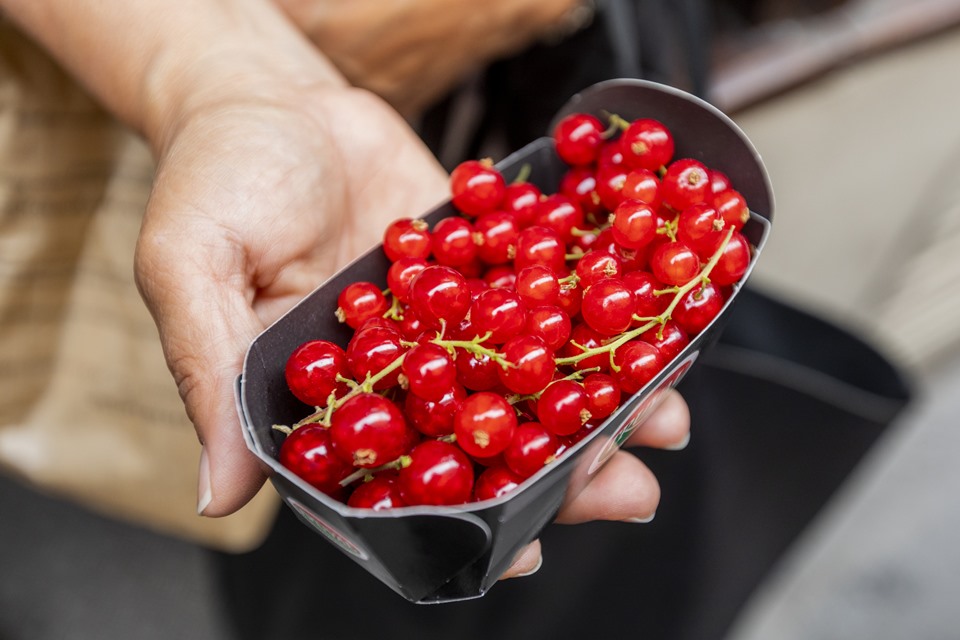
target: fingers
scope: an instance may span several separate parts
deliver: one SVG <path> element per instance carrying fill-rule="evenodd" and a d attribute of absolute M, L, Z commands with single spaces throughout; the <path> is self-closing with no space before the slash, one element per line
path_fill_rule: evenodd
<path fill-rule="evenodd" d="M 638 459 L 628 452 L 618 451 L 580 492 L 562 506 L 556 521 L 563 524 L 574 524 L 597 520 L 624 521 L 648 521 L 654 516 L 660 497 L 660 487 L 653 473 Z"/>
<path fill-rule="evenodd" d="M 674 450 L 683 449 L 689 441 L 690 435 L 690 415 L 688 406 L 680 393 L 672 389 L 666 392 L 658 407 L 636 430 L 626 441 L 625 446 L 629 447 L 642 446 Z"/>
<path fill-rule="evenodd" d="M 539 540 L 534 540 L 520 551 L 510 568 L 501 576 L 500 580 L 528 576 L 537 572 L 540 568 L 542 564 L 542 559 L 541 546 Z"/>
<path fill-rule="evenodd" d="M 234 397 L 234 386 L 247 346 L 263 328 L 245 297 L 240 275 L 234 280 L 216 274 L 243 274 L 241 251 L 195 225 L 188 234 L 181 234 L 168 225 L 161 229 L 145 221 L 136 256 L 137 284 L 157 324 L 166 360 L 203 447 L 198 475 L 198 512 L 210 516 L 223 516 L 236 511 L 253 497 L 265 480 L 265 471 L 243 442 Z"/>

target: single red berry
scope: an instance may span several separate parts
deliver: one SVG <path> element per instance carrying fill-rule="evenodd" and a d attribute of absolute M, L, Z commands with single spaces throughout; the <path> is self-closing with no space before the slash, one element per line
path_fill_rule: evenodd
<path fill-rule="evenodd" d="M 635 169 L 625 176 L 621 191 L 622 199 L 630 199 L 639 200 L 647 203 L 655 209 L 659 207 L 661 201 L 660 194 L 660 180 L 654 172 L 646 169 Z"/>
<path fill-rule="evenodd" d="M 606 164 L 598 167 L 595 178 L 595 190 L 603 206 L 608 210 L 613 211 L 624 198 L 622 189 L 630 172 L 629 168 L 621 164 Z"/>
<path fill-rule="evenodd" d="M 551 305 L 542 305 L 528 310 L 524 333 L 537 336 L 544 340 L 548 347 L 555 352 L 565 345 L 571 335 L 572 325 L 569 315 L 557 306 Z"/>
<path fill-rule="evenodd" d="M 542 425 L 551 432 L 557 435 L 568 435 L 577 431 L 590 419 L 591 415 L 588 409 L 588 398 L 583 386 L 573 380 L 559 380 L 549 385 L 541 394 L 537 402 L 537 415 Z"/>
<path fill-rule="evenodd" d="M 300 401 L 312 406 L 325 406 L 329 397 L 333 392 L 338 398 L 348 391 L 348 386 L 337 378 L 351 378 L 347 362 L 346 354 L 342 348 L 335 344 L 324 340 L 312 340 L 300 345 L 289 357 L 285 366 L 285 379 L 290 390 Z"/>
<path fill-rule="evenodd" d="M 493 466 L 484 470 L 476 479 L 473 499 L 478 502 L 503 497 L 518 487 L 524 479 L 505 466 Z"/>
<path fill-rule="evenodd" d="M 699 256 L 710 255 L 724 238 L 727 223 L 715 206 L 705 203 L 699 203 L 686 208 L 677 216 L 677 238 L 696 251 Z"/>
<path fill-rule="evenodd" d="M 530 394 L 540 392 L 551 380 L 555 370 L 554 353 L 540 337 L 531 335 L 519 335 L 507 341 L 502 348 L 502 353 L 505 359 L 510 365 L 505 368 L 498 368 L 498 374 L 502 383 L 513 392 L 521 394 Z"/>
<path fill-rule="evenodd" d="M 371 468 L 391 462 L 405 453 L 411 440 L 410 428 L 407 424 L 402 413 L 394 403 L 380 395 L 371 393 L 361 393 L 351 398 L 333 412 L 330 429 L 330 438 L 334 453 L 344 461 L 361 468 Z"/>
<path fill-rule="evenodd" d="M 709 275 L 710 280 L 718 285 L 728 285 L 738 282 L 746 271 L 750 263 L 751 251 L 749 243 L 741 233 L 734 233 L 725 247 L 717 263 Z"/>
<path fill-rule="evenodd" d="M 720 193 L 733 187 L 728 176 L 724 173 L 715 169 L 710 169 L 709 172 L 711 183 L 711 191 L 714 195 Z"/>
<path fill-rule="evenodd" d="M 485 336 L 484 341 L 494 344 L 501 344 L 520 333 L 526 323 L 526 311 L 519 296 L 514 292 L 503 289 L 490 289 L 481 293 L 473 302 L 470 309 L 470 317 L 473 328 L 477 335 Z"/>
<path fill-rule="evenodd" d="M 450 181 L 453 204 L 463 213 L 476 216 L 482 213 L 496 209 L 503 200 L 506 186 L 502 176 L 490 160 L 467 160 L 459 165 L 451 172 Z"/>
<path fill-rule="evenodd" d="M 640 168 L 656 171 L 668 163 L 672 159 L 674 151 L 674 142 L 672 134 L 661 122 L 651 119 L 639 119 L 632 122 L 620 137 L 620 145 L 625 164 L 633 168 Z"/>
<path fill-rule="evenodd" d="M 382 472 L 371 479 L 358 485 L 351 494 L 347 504 L 351 507 L 369 509 L 376 511 L 381 511 L 405 506 L 400 490 L 396 474 L 389 474 Z"/>
<path fill-rule="evenodd" d="M 517 425 L 517 417 L 513 408 L 502 395 L 492 392 L 479 392 L 467 397 L 462 403 L 454 419 L 454 429 L 458 445 L 469 455 L 479 457 L 490 457 L 502 452 L 510 442 Z"/>
<path fill-rule="evenodd" d="M 279 448 L 278 460 L 281 464 L 308 483 L 324 493 L 337 498 L 342 491 L 339 482 L 352 472 L 352 467 L 334 454 L 330 442 L 330 435 L 327 428 L 317 423 L 310 423 L 302 426 L 289 433 Z"/>
<path fill-rule="evenodd" d="M 369 376 L 373 376 L 384 370 L 402 355 L 405 350 L 401 343 L 400 333 L 396 329 L 380 327 L 374 327 L 354 334 L 347 346 L 346 353 L 347 363 L 356 380 L 362 382 Z M 377 390 L 382 390 L 398 385 L 399 367 L 376 382 L 372 387 Z"/>
<path fill-rule="evenodd" d="M 676 211 L 680 211 L 694 204 L 706 201 L 711 194 L 710 179 L 707 168 L 700 162 L 693 159 L 688 158 L 678 160 L 670 164 L 662 178 L 660 191 L 662 202 Z"/>
<path fill-rule="evenodd" d="M 561 179 L 559 187 L 559 193 L 573 201 L 586 216 L 597 215 L 603 208 L 602 201 L 597 191 L 596 171 L 591 167 L 572 167 L 566 171 Z"/>
<path fill-rule="evenodd" d="M 616 351 L 614 357 L 614 362 L 617 367 L 612 374 L 624 394 L 631 395 L 638 391 L 662 370 L 665 363 L 657 347 L 641 340 L 633 340 L 619 347 Z"/>
<path fill-rule="evenodd" d="M 392 263 L 387 272 L 387 285 L 391 293 L 403 302 L 409 302 L 409 290 L 410 284 L 415 276 L 421 271 L 427 267 L 428 263 L 425 259 L 417 257 L 401 257 Z"/>
<path fill-rule="evenodd" d="M 409 464 L 401 468 L 398 474 L 398 481 L 404 502 L 408 505 L 456 505 L 465 503 L 471 499 L 474 481 L 473 465 L 465 453 L 458 446 L 438 440 L 425 440 L 412 449 L 409 454 Z"/>
<path fill-rule="evenodd" d="M 428 224 L 422 219 L 401 218 L 389 224 L 384 234 L 383 243 L 383 249 L 389 260 L 394 262 L 403 257 L 411 257 L 425 259 L 429 257 L 431 248 L 431 237 Z"/>
<path fill-rule="evenodd" d="M 698 276 L 700 269 L 700 261 L 696 252 L 685 243 L 680 241 L 662 243 L 657 246 L 650 258 L 650 265 L 651 271 L 656 278 L 667 285 L 681 286 Z"/>
<path fill-rule="evenodd" d="M 623 271 L 622 261 L 618 255 L 598 248 L 587 253 L 577 261 L 575 272 L 579 279 L 579 285 L 585 289 L 600 280 L 607 278 L 620 278 Z"/>
<path fill-rule="evenodd" d="M 584 211 L 572 198 L 562 194 L 552 194 L 542 199 L 537 206 L 534 222 L 535 225 L 551 229 L 556 232 L 564 243 L 570 242 L 573 238 L 572 231 L 575 227 L 582 226 L 584 222 Z"/>
<path fill-rule="evenodd" d="M 590 373 L 582 382 L 584 390 L 587 396 L 587 407 L 592 420 L 603 420 L 610 416 L 620 406 L 621 394 L 621 389 L 612 376 L 602 373 Z"/>
<path fill-rule="evenodd" d="M 541 469 L 555 460 L 559 454 L 560 443 L 556 435 L 539 422 L 527 422 L 518 427 L 511 442 L 503 454 L 504 461 L 509 469 L 523 479 L 529 478 Z"/>
<path fill-rule="evenodd" d="M 564 273 L 566 266 L 566 247 L 560 235 L 552 229 L 541 226 L 531 226 L 522 230 L 518 237 L 514 265 L 517 272 L 528 266 L 539 264 L 549 268 L 558 274 Z"/>
<path fill-rule="evenodd" d="M 452 358 L 445 348 L 432 343 L 425 343 L 412 347 L 406 354 L 402 363 L 402 371 L 407 380 L 410 393 L 427 400 L 438 401 L 451 390 L 456 380 L 456 369 Z"/>
<path fill-rule="evenodd" d="M 597 168 L 612 165 L 620 165 L 624 163 L 624 158 L 619 138 L 605 141 L 601 148 L 600 152 L 596 161 Z"/>
<path fill-rule="evenodd" d="M 573 113 L 560 120 L 553 132 L 557 155 L 569 165 L 586 165 L 595 162 L 604 143 L 604 133 L 605 127 L 599 119 L 592 115 L 584 113 Z"/>
<path fill-rule="evenodd" d="M 636 308 L 636 302 L 632 290 L 624 284 L 622 280 L 613 278 L 606 278 L 596 282 L 585 291 L 581 308 L 581 313 L 585 322 L 593 329 L 602 335 L 611 336 L 624 332 L 630 327 Z"/>
<path fill-rule="evenodd" d="M 696 287 L 682 296 L 672 315 L 673 320 L 689 335 L 698 335 L 718 315 L 724 304 L 723 296 L 717 286 L 712 283 Z"/>
<path fill-rule="evenodd" d="M 380 288 L 371 282 L 362 281 L 349 284 L 342 290 L 338 297 L 338 306 L 336 312 L 337 319 L 354 329 L 358 327 L 369 318 L 383 315 L 389 309 L 389 304 Z"/>
<path fill-rule="evenodd" d="M 649 244 L 656 237 L 657 227 L 657 215 L 655 209 L 649 204 L 640 200 L 624 199 L 612 214 L 612 232 L 614 241 L 622 247 L 629 249 L 639 249 Z"/>
<path fill-rule="evenodd" d="M 449 267 L 438 265 L 431 265 L 415 276 L 410 285 L 410 307 L 424 325 L 428 328 L 440 328 L 443 320 L 448 326 L 459 322 L 468 313 L 471 302 L 471 295 L 463 275 Z"/>
<path fill-rule="evenodd" d="M 503 211 L 495 211 L 482 214 L 474 221 L 474 242 L 476 246 L 476 254 L 483 263 L 490 265 L 496 265 L 505 264 L 511 261 L 515 255 L 517 239 L 519 235 L 519 229 L 515 214 Z"/>
<path fill-rule="evenodd" d="M 577 283 L 571 282 L 565 282 L 561 284 L 559 293 L 556 304 L 571 318 L 575 317 L 580 313 L 582 302 L 583 290 Z"/>
<path fill-rule="evenodd" d="M 454 417 L 461 404 L 467 397 L 467 392 L 461 384 L 455 383 L 441 399 L 436 401 L 426 400 L 411 393 L 406 395 L 404 406 L 405 414 L 412 426 L 419 432 L 428 437 L 442 437 L 454 433 Z"/>
<path fill-rule="evenodd" d="M 507 185 L 502 206 L 503 210 L 514 215 L 519 229 L 523 229 L 532 225 L 537 205 L 542 195 L 541 190 L 534 184 L 527 182 L 517 182 Z"/>
<path fill-rule="evenodd" d="M 742 229 L 745 224 L 750 218 L 750 211 L 745 199 L 739 192 L 733 189 L 728 189 L 714 195 L 712 201 L 722 217 L 727 223 L 738 230 Z"/>
<path fill-rule="evenodd" d="M 514 291 L 516 284 L 516 274 L 513 268 L 508 265 L 498 265 L 492 267 L 484 274 L 483 279 L 486 289 L 500 289 Z M 475 300 L 483 291 L 478 291 L 474 294 L 472 291 L 472 299 Z"/>
<path fill-rule="evenodd" d="M 457 380 L 465 387 L 473 391 L 483 391 L 492 389 L 500 384 L 499 371 L 501 365 L 485 354 L 476 354 L 458 349 L 455 360 L 457 371 Z"/>
<path fill-rule="evenodd" d="M 465 218 L 455 216 L 441 219 L 434 227 L 432 234 L 431 249 L 437 263 L 444 266 L 458 267 L 469 264 L 476 258 L 477 252 L 473 225 Z"/>
<path fill-rule="evenodd" d="M 518 271 L 515 285 L 517 293 L 524 304 L 528 307 L 555 304 L 559 296 L 560 286 L 556 273 L 551 269 L 542 265 L 532 265 Z"/>
<path fill-rule="evenodd" d="M 664 365 L 673 360 L 690 342 L 689 335 L 672 319 L 661 326 L 653 328 L 643 333 L 640 338 L 658 348 Z"/>
<path fill-rule="evenodd" d="M 652 273 L 645 271 L 633 271 L 624 275 L 622 279 L 624 283 L 634 294 L 636 305 L 635 315 L 644 318 L 650 318 L 658 316 L 666 310 L 670 303 L 670 295 L 656 295 L 656 291 L 664 289 L 665 285 L 657 280 Z M 640 322 L 635 321 L 634 325 L 639 327 Z"/>

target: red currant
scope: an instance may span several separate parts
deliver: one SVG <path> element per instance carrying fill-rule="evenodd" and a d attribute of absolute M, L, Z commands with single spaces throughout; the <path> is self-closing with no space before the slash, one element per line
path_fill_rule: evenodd
<path fill-rule="evenodd" d="M 455 445 L 437 440 L 425 440 L 412 449 L 409 454 L 409 464 L 401 468 L 398 474 L 398 481 L 402 498 L 407 505 L 456 505 L 465 503 L 471 499 L 474 481 L 473 465 L 465 453 Z"/>
<path fill-rule="evenodd" d="M 666 284 L 680 286 L 685 284 L 697 276 L 700 271 L 700 261 L 696 252 L 683 242 L 677 241 L 663 243 L 655 248 L 650 258 L 650 267 L 653 274 L 657 279 Z"/>
<path fill-rule="evenodd" d="M 511 442 L 503 453 L 503 458 L 508 468 L 520 478 L 525 479 L 533 475 L 538 471 L 555 460 L 559 454 L 560 444 L 557 436 L 540 423 L 534 422 L 527 422 L 518 427 Z"/>
<path fill-rule="evenodd" d="M 487 336 L 484 340 L 493 344 L 502 344 L 522 330 L 526 321 L 526 312 L 520 298 L 516 293 L 502 289 L 490 289 L 483 292 L 473 301 L 470 311 L 470 320 L 477 335 Z"/>
<path fill-rule="evenodd" d="M 680 211 L 694 204 L 704 202 L 711 193 L 710 188 L 710 180 L 707 168 L 700 162 L 693 159 L 688 158 L 678 160 L 670 164 L 662 178 L 661 187 L 662 202 L 676 211 Z"/>
<path fill-rule="evenodd" d="M 431 237 L 428 224 L 422 219 L 401 218 L 388 225 L 383 237 L 383 248 L 385 253 L 390 261 L 396 261 L 403 257 L 411 257 L 425 259 L 429 257 L 431 246 Z"/>
<path fill-rule="evenodd" d="M 478 501 L 500 498 L 517 488 L 525 479 L 504 466 L 493 466 L 486 469 L 477 477 L 474 489 L 474 501 Z"/>
<path fill-rule="evenodd" d="M 620 137 L 620 146 L 626 164 L 633 168 L 640 168 L 656 171 L 671 161 L 674 151 L 674 139 L 668 128 L 658 121 L 651 119 L 639 119 L 632 122 Z"/>
<path fill-rule="evenodd" d="M 333 412 L 330 429 L 330 438 L 334 453 L 344 461 L 361 468 L 371 468 L 391 462 L 405 453 L 411 440 L 410 428 L 407 424 L 402 413 L 393 402 L 377 394 L 361 393 L 351 398 Z"/>
<path fill-rule="evenodd" d="M 453 423 L 458 445 L 469 455 L 483 458 L 493 456 L 502 452 L 510 443 L 517 425 L 517 416 L 512 406 L 499 394 L 492 392 L 478 392 L 466 398 L 461 404 Z"/>
<path fill-rule="evenodd" d="M 398 481 L 395 474 L 380 473 L 369 480 L 357 486 L 353 491 L 348 500 L 348 506 L 356 508 L 363 508 L 378 511 L 386 510 L 406 506 L 401 495 Z"/>
<path fill-rule="evenodd" d="M 425 343 L 412 347 L 406 354 L 402 363 L 402 371 L 407 380 L 410 393 L 431 401 L 439 401 L 450 391 L 456 380 L 456 369 L 452 358 L 445 348 L 431 343 Z"/>
<path fill-rule="evenodd" d="M 723 296 L 717 287 L 711 282 L 693 289 L 682 296 L 672 315 L 675 322 L 689 335 L 699 334 L 719 313 L 724 303 Z"/>
<path fill-rule="evenodd" d="M 553 133 L 557 153 L 566 163 L 574 166 L 591 164 L 597 159 L 604 142 L 604 126 L 600 120 L 592 115 L 584 113 L 574 113 L 563 118 L 556 126 Z"/>
<path fill-rule="evenodd" d="M 632 291 L 620 279 L 606 278 L 596 282 L 585 291 L 581 311 L 584 321 L 593 329 L 599 333 L 608 336 L 612 336 L 626 331 L 631 325 L 636 308 L 636 301 Z"/>
<path fill-rule="evenodd" d="M 448 266 L 433 265 L 426 268 L 414 277 L 410 286 L 410 307 L 424 325 L 429 328 L 439 328 L 444 322 L 448 325 L 457 323 L 466 316 L 471 304 L 471 295 L 463 275 Z"/>
<path fill-rule="evenodd" d="M 655 237 L 657 230 L 657 218 L 655 209 L 649 204 L 640 200 L 624 199 L 612 214 L 612 232 L 614 241 L 622 247 L 630 249 L 639 249 L 650 243 Z"/>
<path fill-rule="evenodd" d="M 664 362 L 659 350 L 652 344 L 639 340 L 633 340 L 619 347 L 614 356 L 614 362 L 617 367 L 612 374 L 618 385 L 624 393 L 631 395 L 637 392 L 663 368 Z"/>
<path fill-rule="evenodd" d="M 330 435 L 327 428 L 317 423 L 302 425 L 287 435 L 280 448 L 278 458 L 281 464 L 314 487 L 326 494 L 337 497 L 343 492 L 339 482 L 352 472 L 352 467 L 334 454 L 330 442 Z"/>
<path fill-rule="evenodd" d="M 290 390 L 300 401 L 312 406 L 324 407 L 332 393 L 339 397 L 346 393 L 349 387 L 337 378 L 350 378 L 345 351 L 334 343 L 322 340 L 313 340 L 300 345 L 287 360 L 285 367 L 285 379 Z"/>
<path fill-rule="evenodd" d="M 454 216 L 440 220 L 433 229 L 431 246 L 433 255 L 438 264 L 453 267 L 459 267 L 469 264 L 476 258 L 477 252 L 473 225 L 467 220 L 461 217 Z"/>
<path fill-rule="evenodd" d="M 554 353 L 540 337 L 531 335 L 521 335 L 510 339 L 504 345 L 502 351 L 504 358 L 511 364 L 505 368 L 498 368 L 498 374 L 502 383 L 513 392 L 521 394 L 530 394 L 540 392 L 551 380 L 555 370 Z"/>
<path fill-rule="evenodd" d="M 491 265 L 505 264 L 511 261 L 515 254 L 519 229 L 516 218 L 513 214 L 502 211 L 495 211 L 482 214 L 474 221 L 474 242 L 476 246 L 476 254 L 482 262 Z"/>
<path fill-rule="evenodd" d="M 580 429 L 589 419 L 591 415 L 588 409 L 588 397 L 583 387 L 578 383 L 571 380 L 559 380 L 549 385 L 541 394 L 537 402 L 537 415 L 542 425 L 551 432 L 557 435 L 569 435 Z"/>
<path fill-rule="evenodd" d="M 489 160 L 468 160 L 460 164 L 451 172 L 450 181 L 453 204 L 462 212 L 469 215 L 476 215 L 496 209 L 504 198 L 505 188 L 505 181 L 500 173 Z"/>
<path fill-rule="evenodd" d="M 428 437 L 440 437 L 449 435 L 454 432 L 454 417 L 461 404 L 467 397 L 467 392 L 461 384 L 455 383 L 440 400 L 434 401 L 426 400 L 411 393 L 406 395 L 404 406 L 404 411 L 412 426 L 419 432 Z"/>
<path fill-rule="evenodd" d="M 338 296 L 338 304 L 336 315 L 338 319 L 354 329 L 358 327 L 366 320 L 372 317 L 381 316 L 388 310 L 389 304 L 380 288 L 370 282 L 354 282 L 346 286 Z"/>

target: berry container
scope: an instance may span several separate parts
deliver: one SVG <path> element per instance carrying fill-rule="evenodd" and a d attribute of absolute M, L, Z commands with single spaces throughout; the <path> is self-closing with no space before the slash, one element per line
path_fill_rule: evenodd
<path fill-rule="evenodd" d="M 715 340 L 744 280 L 748 277 L 770 233 L 774 202 L 770 182 L 760 156 L 742 131 L 724 114 L 702 100 L 677 89 L 642 80 L 622 79 L 599 83 L 572 97 L 556 116 L 555 122 L 571 112 L 615 113 L 628 120 L 641 117 L 658 119 L 675 133 L 676 158 L 691 157 L 727 174 L 751 207 L 751 218 L 742 231 L 755 248 L 754 260 L 721 313 L 669 365 L 588 436 L 558 460 L 546 466 L 523 485 L 502 498 L 453 507 L 419 506 L 378 512 L 351 508 L 321 493 L 280 465 L 276 458 L 284 435 L 271 428 L 275 424 L 292 424 L 312 411 L 292 396 L 285 383 L 284 368 L 287 357 L 301 342 L 321 338 L 345 345 L 352 331 L 334 318 L 338 294 L 348 283 L 365 280 L 384 285 L 389 263 L 380 246 L 373 248 L 320 286 L 255 339 L 248 350 L 236 390 L 241 423 L 249 449 L 273 470 L 272 483 L 287 505 L 307 525 L 404 598 L 416 603 L 436 603 L 482 597 L 511 564 L 516 553 L 552 521 L 566 496 L 576 494 L 656 406 L 665 391 L 677 384 L 701 352 Z M 496 164 L 509 183 L 525 165 L 531 170 L 529 180 L 545 191 L 555 191 L 565 168 L 555 153 L 552 138 L 544 136 Z M 430 225 L 457 212 L 448 202 L 423 216 Z"/>

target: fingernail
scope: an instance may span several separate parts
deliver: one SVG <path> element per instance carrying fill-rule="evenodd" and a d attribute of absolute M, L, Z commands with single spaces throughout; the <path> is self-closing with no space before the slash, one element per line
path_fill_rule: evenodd
<path fill-rule="evenodd" d="M 672 445 L 666 446 L 665 445 L 664 449 L 673 451 L 677 451 L 685 449 L 688 445 L 690 441 L 691 434 L 688 432 L 684 438 L 680 441 Z"/>
<path fill-rule="evenodd" d="M 204 447 L 201 452 L 198 475 L 198 502 L 197 511 L 198 515 L 203 515 L 205 510 L 213 499 L 210 481 L 209 464 L 206 448 Z"/>
<path fill-rule="evenodd" d="M 646 517 L 640 517 L 628 518 L 624 520 L 624 522 L 631 523 L 648 523 L 654 520 L 656 513 L 655 511 Z"/>
<path fill-rule="evenodd" d="M 516 577 L 526 577 L 537 573 L 541 567 L 543 562 L 543 558 L 542 554 L 538 556 L 537 564 L 529 571 L 524 573 L 516 574 Z"/>

